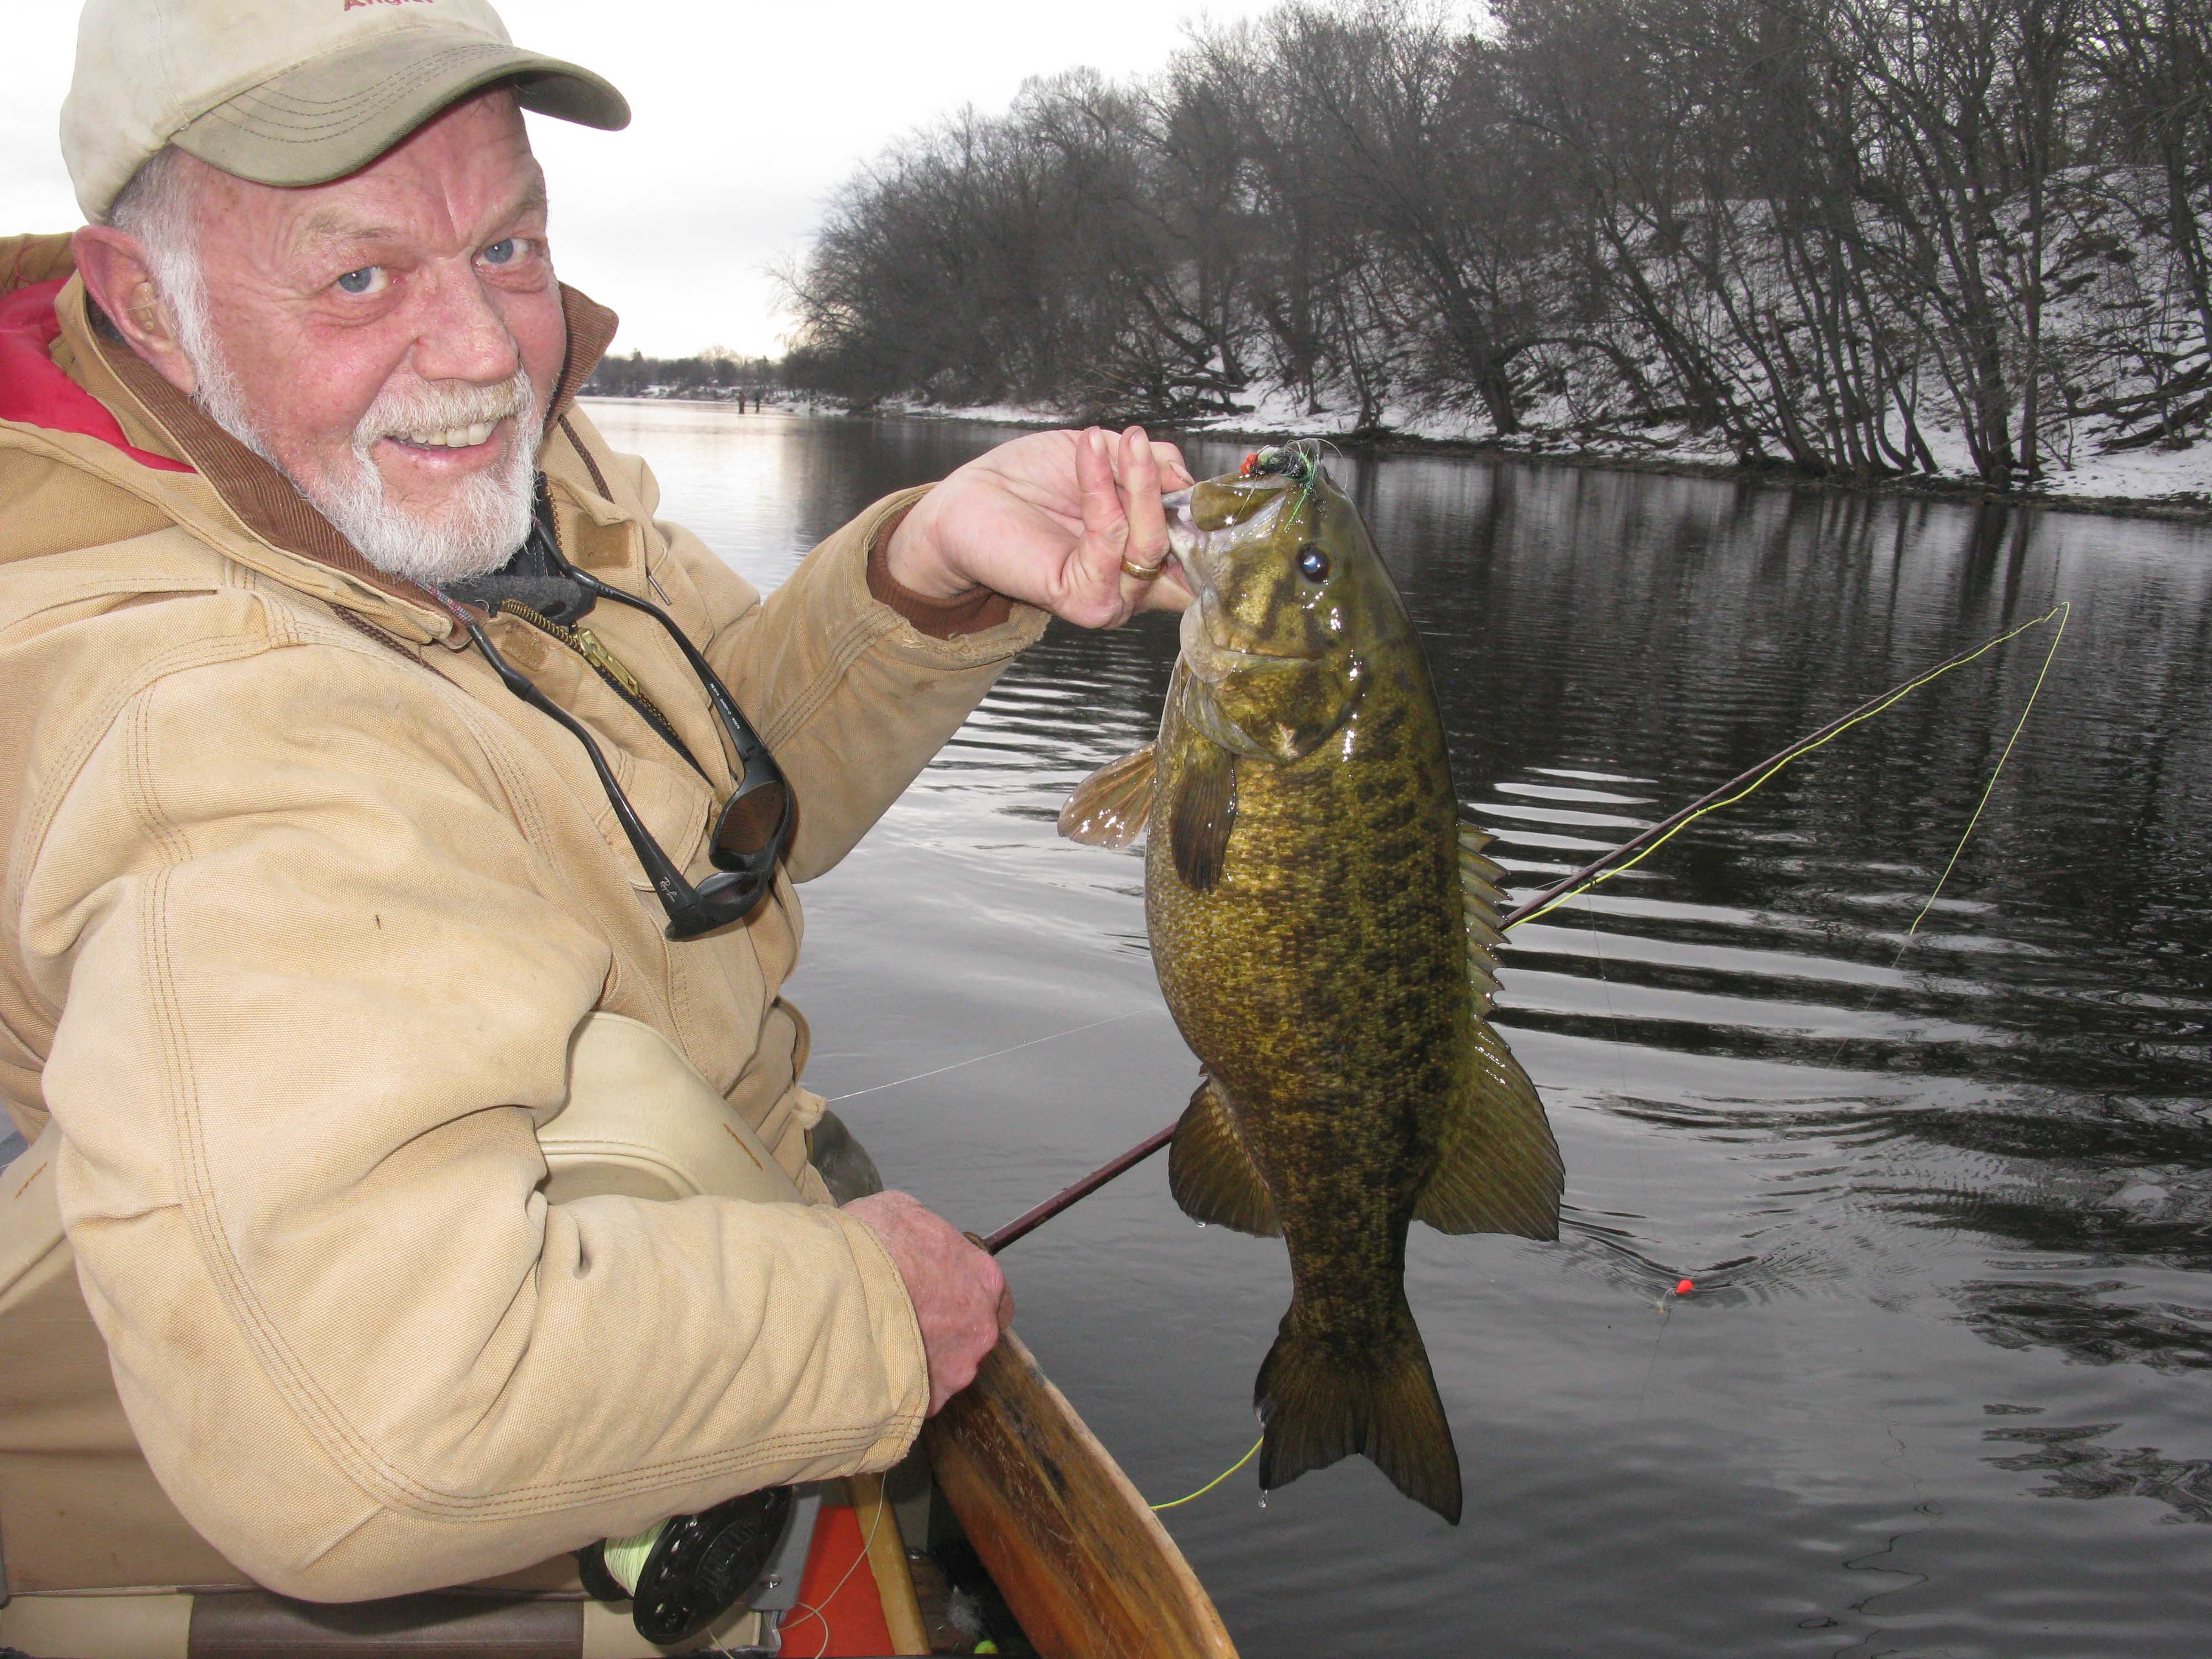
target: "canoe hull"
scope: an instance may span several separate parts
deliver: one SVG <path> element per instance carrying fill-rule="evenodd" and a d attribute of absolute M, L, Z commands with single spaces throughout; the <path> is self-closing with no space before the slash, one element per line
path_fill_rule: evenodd
<path fill-rule="evenodd" d="M 923 1440 L 938 1486 L 1026 1634 L 1046 1659 L 1235 1659 L 1236 1650 L 1213 1604 L 1170 1535 L 1017 1336 L 1009 1330 L 986 1360 L 975 1380 L 924 1427 Z"/>

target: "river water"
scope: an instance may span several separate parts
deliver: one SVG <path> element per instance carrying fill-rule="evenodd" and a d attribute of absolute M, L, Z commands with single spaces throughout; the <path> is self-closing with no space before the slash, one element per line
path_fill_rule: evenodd
<path fill-rule="evenodd" d="M 1166 1516 L 1247 1654 L 2199 1656 L 2212 1644 L 2212 532 L 2148 523 L 1456 459 L 1395 458 L 1339 465 L 1428 641 L 1464 805 L 1525 893 L 1915 670 L 2070 600 L 2070 623 L 2037 706 L 1939 902 L 1906 942 L 2035 685 L 2052 630 L 2040 628 L 1853 731 L 1622 878 L 1510 938 L 1498 1022 L 1544 1093 L 1568 1168 L 1561 1242 L 1414 1234 L 1407 1281 L 1462 1455 L 1466 1520 L 1448 1528 L 1354 1458 L 1257 1502 L 1250 1469 Z M 1053 818 L 1079 778 L 1151 736 L 1174 655 L 1173 624 L 1157 617 L 1104 636 L 1054 627 L 855 854 L 808 890 L 808 956 L 793 990 L 817 1036 L 810 1073 L 899 1183 L 966 1226 L 986 1231 L 1175 1116 L 1196 1073 L 1162 1006 L 1146 953 L 1138 858 L 1059 842 Z M 1197 1487 L 1251 1443 L 1250 1384 L 1289 1293 L 1281 1245 L 1190 1224 L 1172 1206 L 1158 1159 L 1007 1252 L 1024 1337 L 1148 1498 Z M 871 498 L 941 473 L 1008 434 L 986 427 L 739 416 L 715 406 L 597 404 L 593 418 L 658 469 L 667 507 L 763 587 Z M 1193 445 L 1200 475 L 1234 465 L 1234 447 Z"/>

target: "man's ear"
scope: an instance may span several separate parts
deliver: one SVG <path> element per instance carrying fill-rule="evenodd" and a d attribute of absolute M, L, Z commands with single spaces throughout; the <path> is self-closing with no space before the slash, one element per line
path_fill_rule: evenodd
<path fill-rule="evenodd" d="M 74 259 L 90 294 L 137 355 L 154 366 L 177 389 L 190 396 L 197 381 L 190 361 L 178 343 L 174 317 L 157 292 L 144 250 L 136 237 L 111 227 L 86 225 L 74 233 Z"/>

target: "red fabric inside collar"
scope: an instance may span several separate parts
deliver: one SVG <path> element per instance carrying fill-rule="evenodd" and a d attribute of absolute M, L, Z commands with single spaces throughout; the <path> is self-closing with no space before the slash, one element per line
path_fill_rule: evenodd
<path fill-rule="evenodd" d="M 57 278 L 27 286 L 0 298 L 0 419 L 94 437 L 115 447 L 140 465 L 165 471 L 190 473 L 195 470 L 186 464 L 137 448 L 127 442 L 121 426 L 106 407 L 68 376 L 47 354 L 61 327 L 54 304 L 67 280 Z"/>

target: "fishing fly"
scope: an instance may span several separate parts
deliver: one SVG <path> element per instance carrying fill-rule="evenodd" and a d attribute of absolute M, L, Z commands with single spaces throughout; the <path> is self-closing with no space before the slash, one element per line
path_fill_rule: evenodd
<path fill-rule="evenodd" d="M 1311 499 L 1322 476 L 1321 440 L 1301 439 L 1285 445 L 1266 447 L 1246 454 L 1237 476 L 1245 481 L 1279 475 L 1300 487 L 1290 507 L 1294 514 L 1303 509 Z"/>

